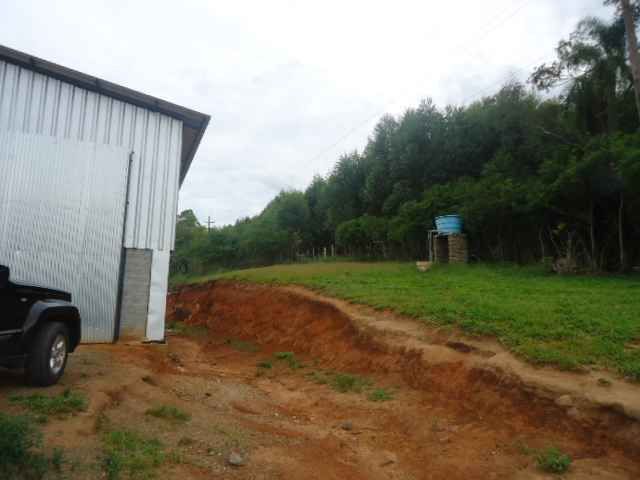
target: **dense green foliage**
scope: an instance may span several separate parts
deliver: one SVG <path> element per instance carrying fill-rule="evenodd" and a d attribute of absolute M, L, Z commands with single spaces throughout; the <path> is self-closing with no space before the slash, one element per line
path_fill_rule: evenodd
<path fill-rule="evenodd" d="M 640 279 L 636 276 L 559 276 L 548 272 L 541 266 L 526 266 L 481 264 L 466 266 L 434 266 L 426 273 L 418 272 L 414 264 L 386 262 L 370 263 L 345 262 L 282 265 L 229 272 L 208 277 L 192 278 L 192 282 L 223 278 L 254 282 L 298 284 L 318 290 L 329 295 L 381 309 L 390 309 L 435 325 L 452 325 L 472 334 L 493 335 L 513 351 L 534 363 L 551 364 L 570 369 L 591 365 L 605 366 L 617 370 L 629 378 L 640 380 L 640 349 L 637 342 L 640 337 Z"/>
<path fill-rule="evenodd" d="M 556 61 L 538 67 L 531 76 L 531 89 L 519 83 L 507 84 L 495 94 L 468 105 L 439 108 L 428 99 L 397 118 L 386 116 L 378 122 L 363 151 L 343 155 L 326 177 L 316 176 L 305 191 L 283 191 L 257 216 L 240 220 L 234 225 L 208 230 L 200 225 L 190 210 L 180 214 L 172 272 L 192 273 L 225 268 L 298 260 L 335 245 L 339 254 L 361 257 L 417 258 L 426 256 L 426 233 L 437 215 L 456 213 L 463 215 L 474 258 L 490 260 L 509 260 L 523 263 L 544 258 L 554 259 L 557 267 L 567 270 L 625 270 L 640 261 L 640 138 L 630 70 L 626 57 L 624 24 L 617 16 L 609 22 L 592 18 L 583 19 L 569 39 L 559 42 Z"/>

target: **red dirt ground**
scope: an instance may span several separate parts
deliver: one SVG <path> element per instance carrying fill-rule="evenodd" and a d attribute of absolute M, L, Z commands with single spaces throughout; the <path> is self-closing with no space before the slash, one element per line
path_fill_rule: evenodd
<path fill-rule="evenodd" d="M 351 372 L 374 379 L 376 384 L 388 386 L 396 393 L 392 402 L 372 403 L 362 396 L 336 393 L 325 386 L 314 385 L 305 375 L 291 372 L 264 379 L 248 379 L 300 423 L 287 434 L 300 440 L 294 449 L 289 446 L 262 448 L 252 454 L 254 461 L 271 465 L 286 478 L 413 478 L 418 479 L 545 478 L 536 468 L 531 452 L 549 445 L 556 445 L 576 459 L 567 478 L 640 478 L 637 422 L 614 408 L 580 404 L 577 400 L 568 406 L 554 403 L 553 393 L 527 387 L 517 376 L 481 362 L 497 353 L 496 345 L 475 346 L 461 341 L 448 341 L 449 347 L 421 347 L 429 342 L 410 333 L 375 329 L 376 325 L 394 321 L 388 313 L 367 312 L 368 322 L 359 322 L 343 305 L 298 289 L 220 282 L 185 288 L 169 296 L 168 320 L 208 326 L 209 338 L 202 346 L 204 356 L 216 355 L 224 338 L 245 339 L 259 344 L 263 355 L 245 354 L 250 362 L 270 352 L 287 350 L 316 363 L 316 368 Z M 346 419 L 353 422 L 355 430 L 347 432 L 331 427 Z M 227 360 L 219 361 L 225 370 L 237 372 L 243 369 Z M 418 327 L 431 335 L 432 344 L 444 341 L 440 334 Z M 244 406 L 235 409 L 252 415 Z"/>
<path fill-rule="evenodd" d="M 497 345 L 429 329 L 417 322 L 385 312 L 370 311 L 298 289 L 226 283 L 217 283 L 179 290 L 169 297 L 168 321 L 173 324 L 166 345 L 123 344 L 81 347 L 71 358 L 61 384 L 46 391 L 24 387 L 20 375 L 4 371 L 0 377 L 0 411 L 21 413 L 24 409 L 8 400 L 13 394 L 59 393 L 68 388 L 85 394 L 90 402 L 87 412 L 51 419 L 42 426 L 47 447 L 64 449 L 63 477 L 70 480 L 105 479 L 103 437 L 105 429 L 127 429 L 161 441 L 170 457 L 155 471 L 158 479 L 303 480 L 541 479 L 548 478 L 621 480 L 640 478 L 640 456 L 636 447 L 640 434 L 636 421 L 624 412 L 634 406 L 625 399 L 623 404 L 590 403 L 576 395 L 577 387 L 587 392 L 599 388 L 618 398 L 618 390 L 629 396 L 636 391 L 614 379 L 609 387 L 591 387 L 600 378 L 539 369 L 532 373 L 512 359 L 514 370 L 506 370 L 508 355 Z M 330 371 L 349 372 L 366 378 L 393 396 L 389 401 L 372 402 L 366 392 L 341 393 L 314 380 Z M 574 458 L 570 471 L 558 478 L 537 469 L 535 451 L 553 444 Z M 192 416 L 190 421 L 177 423 L 145 415 L 147 409 L 162 405 L 174 406 Z M 303 366 L 294 369 L 273 354 L 292 351 Z M 233 468 L 226 460 L 234 450 L 244 457 L 245 465 Z M 553 380 L 550 387 L 526 380 L 534 377 Z M 572 391 L 570 401 L 558 402 L 558 394 Z M 272 369 L 257 369 L 259 362 L 270 361 Z M 568 390 L 559 390 L 554 382 L 566 384 Z"/>

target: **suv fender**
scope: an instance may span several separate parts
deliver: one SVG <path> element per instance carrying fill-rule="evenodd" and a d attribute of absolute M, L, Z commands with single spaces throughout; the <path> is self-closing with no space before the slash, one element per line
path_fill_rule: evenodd
<path fill-rule="evenodd" d="M 62 300 L 52 300 L 41 300 L 34 303 L 28 313 L 23 327 L 22 340 L 24 345 L 28 345 L 31 340 L 37 331 L 39 326 L 48 321 L 55 321 L 63 323 L 67 326 L 69 333 L 69 352 L 73 352 L 80 342 L 81 336 L 81 322 L 78 309 L 72 303 Z"/>

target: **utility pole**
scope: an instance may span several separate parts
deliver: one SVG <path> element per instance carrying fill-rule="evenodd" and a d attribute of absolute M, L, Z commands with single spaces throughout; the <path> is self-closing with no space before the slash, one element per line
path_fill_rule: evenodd
<path fill-rule="evenodd" d="M 640 56 L 638 52 L 638 42 L 635 29 L 635 24 L 633 16 L 633 10 L 631 6 L 630 0 L 620 0 L 620 4 L 625 25 L 629 55 L 634 86 L 636 106 L 638 115 L 640 119 Z"/>
<path fill-rule="evenodd" d="M 207 223 L 207 231 L 210 232 L 212 226 L 215 222 L 216 221 L 212 221 L 210 216 L 208 216 Z"/>

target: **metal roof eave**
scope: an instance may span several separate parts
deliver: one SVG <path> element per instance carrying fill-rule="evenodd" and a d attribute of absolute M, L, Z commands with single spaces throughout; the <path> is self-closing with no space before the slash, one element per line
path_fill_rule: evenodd
<path fill-rule="evenodd" d="M 33 56 L 7 47 L 0 45 L 0 59 L 77 86 L 106 96 L 178 119 L 183 122 L 183 138 L 193 138 L 189 145 L 183 145 L 181 158 L 180 181 L 180 186 L 186 175 L 210 120 L 210 116 L 128 88 Z M 193 135 L 185 135 L 185 130 L 191 130 Z"/>

